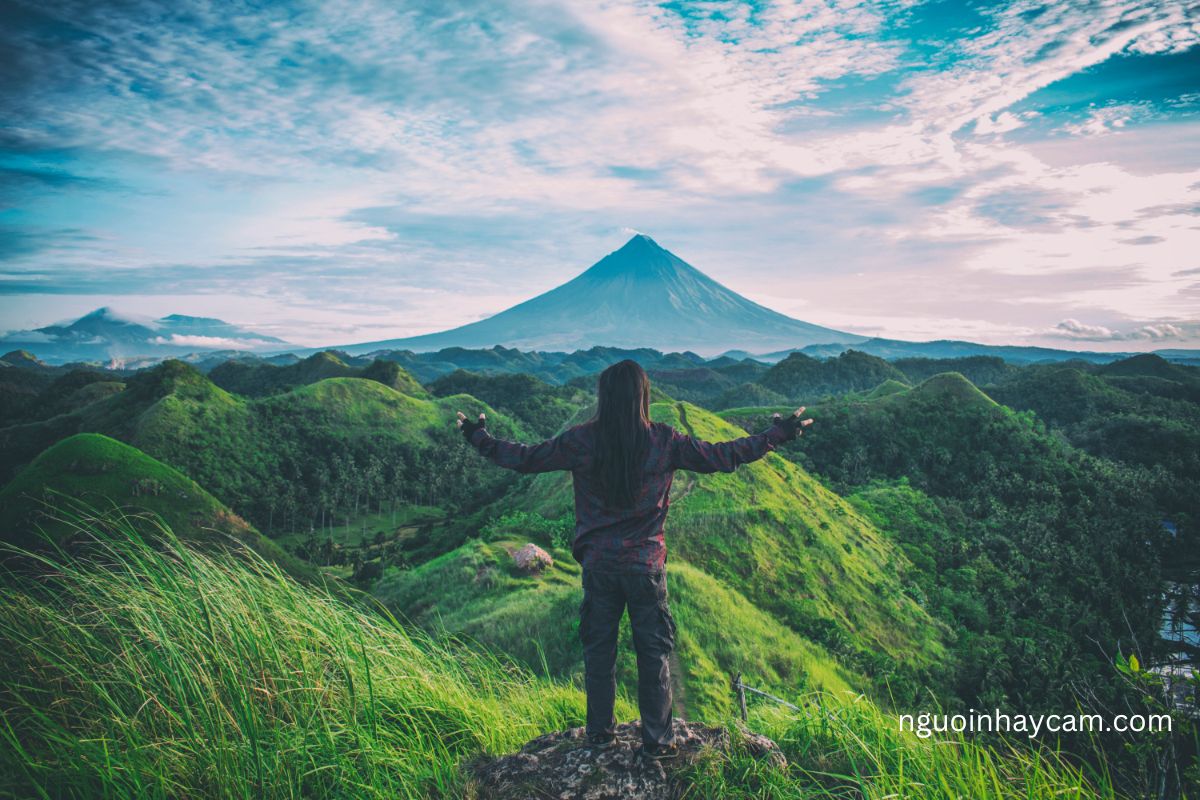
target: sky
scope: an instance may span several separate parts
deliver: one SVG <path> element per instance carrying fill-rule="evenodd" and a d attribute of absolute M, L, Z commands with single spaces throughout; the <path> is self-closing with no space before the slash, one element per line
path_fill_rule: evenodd
<path fill-rule="evenodd" d="M 1200 7 L 1182 2 L 745 2 L 375 1 L 347 2 L 0 2 L 0 330 L 39 327 L 108 305 L 136 315 L 209 315 L 302 345 L 346 344 L 436 331 L 479 319 L 563 283 L 641 231 L 734 291 L 799 319 L 864 335 L 1125 351 L 1200 345 Z"/>

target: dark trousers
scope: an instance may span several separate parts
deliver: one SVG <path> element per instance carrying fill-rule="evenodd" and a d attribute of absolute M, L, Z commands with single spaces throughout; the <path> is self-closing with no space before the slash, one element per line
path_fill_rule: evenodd
<path fill-rule="evenodd" d="M 638 668 L 638 699 L 643 741 L 654 746 L 673 742 L 671 680 L 668 660 L 674 645 L 676 628 L 668 607 L 665 573 L 638 574 L 583 570 L 584 597 L 580 610 L 580 638 L 583 645 L 587 702 L 587 734 L 605 734 L 614 732 L 615 672 L 619 626 L 624 610 L 628 607 Z"/>

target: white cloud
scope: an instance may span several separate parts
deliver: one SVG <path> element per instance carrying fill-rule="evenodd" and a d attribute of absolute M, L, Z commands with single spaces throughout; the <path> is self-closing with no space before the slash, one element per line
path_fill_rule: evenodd
<path fill-rule="evenodd" d="M 202 349 L 232 349 L 243 350 L 270 347 L 275 348 L 281 347 L 279 343 L 260 339 L 248 338 L 235 338 L 173 334 L 168 337 L 157 336 L 150 340 L 150 344 L 186 347 L 194 347 Z"/>
<path fill-rule="evenodd" d="M 1143 326 L 1129 333 L 1126 338 L 1133 339 L 1147 339 L 1152 340 L 1175 339 L 1180 339 L 1186 336 L 1185 330 L 1179 326 L 1171 324 L 1156 324 Z"/>
<path fill-rule="evenodd" d="M 1068 338 L 1089 339 L 1096 339 L 1101 340 L 1115 338 L 1116 332 L 1104 326 L 1086 324 L 1074 319 L 1069 318 L 1058 323 L 1050 333 L 1054 335 L 1060 335 Z"/>
<path fill-rule="evenodd" d="M 1087 324 L 1075 319 L 1064 319 L 1046 333 L 1051 336 L 1086 341 L 1120 341 L 1133 342 L 1140 341 L 1159 342 L 1190 339 L 1200 332 L 1200 323 L 1169 323 L 1165 322 L 1140 325 L 1123 332 L 1100 325 Z"/>
<path fill-rule="evenodd" d="M 60 341 L 59 337 L 53 337 L 47 334 L 34 330 L 13 330 L 5 333 L 1 338 L 12 341 L 32 344 L 41 343 L 52 343 Z"/>
<path fill-rule="evenodd" d="M 1005 110 L 994 117 L 984 115 L 975 121 L 974 133 L 978 135 L 1001 134 L 1015 130 L 1025 125 L 1027 120 L 1037 116 L 1037 112 L 1023 112 L 1019 115 Z"/>
<path fill-rule="evenodd" d="M 1120 104 L 1091 110 L 1084 121 L 1063 126 L 1061 130 L 1068 134 L 1076 136 L 1097 136 L 1118 131 L 1134 121 L 1152 115 L 1153 112 L 1148 103 L 1142 104 Z"/>
<path fill-rule="evenodd" d="M 84 249 L 54 250 L 52 263 L 81 271 L 145 268 L 148 279 L 183 265 L 215 272 L 213 293 L 240 293 L 321 317 L 321 333 L 372 315 L 412 333 L 475 317 L 586 265 L 585 248 L 476 247 L 458 232 L 432 244 L 401 225 L 363 212 L 388 206 L 412 217 L 478 219 L 546 215 L 545 239 L 577 234 L 590 246 L 622 224 L 696 231 L 721 222 L 738 206 L 773 205 L 775 217 L 730 230 L 752 263 L 787 228 L 809 225 L 813 236 L 839 240 L 870 281 L 827 287 L 849 308 L 864 292 L 895 306 L 895 291 L 906 291 L 905 313 L 877 316 L 900 331 L 939 333 L 933 299 L 957 336 L 1040 336 L 1058 318 L 1101 312 L 1144 320 L 1189 316 L 1180 269 L 1200 247 L 1194 216 L 1142 213 L 1151 206 L 1187 208 L 1199 202 L 1200 171 L 1167 163 L 1142 175 L 1088 148 L 1134 136 L 1151 111 L 1135 103 L 1105 106 L 1060 131 L 1082 155 L 1070 166 L 1050 164 L 1017 139 L 1045 121 L 1013 104 L 1064 77 L 1129 53 L 1180 53 L 1200 38 L 1182 3 L 1056 2 L 1031 21 L 1034 3 L 985 4 L 979 31 L 943 42 L 938 69 L 915 57 L 896 18 L 923 11 L 911 3 L 709 2 L 684 15 L 649 1 L 399 4 L 378 0 L 228 14 L 196 1 L 139 10 L 136 18 L 107 7 L 62 3 L 45 9 L 94 34 L 79 47 L 40 48 L 19 129 L 26 140 L 59 148 L 140 154 L 161 174 L 146 182 L 163 196 L 120 199 L 120 213 L 97 211 L 94 228 L 110 236 Z M 908 75 L 868 122 L 820 127 L 835 114 L 821 107 L 823 92 L 894 73 Z M 831 199 L 796 220 L 789 183 L 829 175 Z M 954 251 L 903 285 L 894 284 L 896 250 Z M 966 297 L 949 298 L 943 287 L 1005 287 L 979 320 L 959 319 Z M 805 268 L 779 278 L 779 291 L 807 297 Z M 1082 270 L 1125 277 L 1085 286 L 1070 276 Z M 989 197 L 1024 197 L 1001 215 L 987 213 Z M 915 193 L 948 189 L 945 199 L 914 207 Z M 284 338 L 308 342 L 312 332 L 289 330 Z M 464 278 L 491 281 L 464 294 Z M 1022 289 L 1020 279 L 1048 277 L 1034 289 Z"/>

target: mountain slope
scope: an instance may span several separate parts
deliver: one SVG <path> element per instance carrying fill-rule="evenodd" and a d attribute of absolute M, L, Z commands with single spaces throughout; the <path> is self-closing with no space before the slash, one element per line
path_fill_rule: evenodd
<path fill-rule="evenodd" d="M 685 561 L 736 591 L 798 633 L 847 659 L 850 664 L 877 679 L 889 679 L 898 698 L 909 687 L 904 682 L 913 673 L 937 668 L 944 656 L 943 629 L 904 593 L 907 559 L 872 523 L 794 463 L 775 453 L 739 468 L 735 473 L 702 475 L 682 471 L 676 474 L 666 532 L 670 562 Z M 526 511 L 553 520 L 572 513 L 571 476 L 562 472 L 524 478 L 481 517 Z M 745 435 L 742 430 L 697 406 L 682 402 L 661 402 L 651 405 L 652 418 L 709 441 L 722 441 Z"/>
<path fill-rule="evenodd" d="M 23 348 L 35 351 L 42 357 L 53 362 L 100 360 L 121 360 L 141 356 L 156 356 L 160 358 L 197 351 L 225 349 L 248 350 L 276 349 L 288 343 L 280 339 L 244 329 L 218 319 L 172 314 L 156 320 L 127 317 L 107 306 L 95 310 L 74 321 L 25 331 L 13 331 L 0 338 L 0 348 Z"/>
<path fill-rule="evenodd" d="M 454 412 L 485 413 L 497 431 L 508 437 L 533 438 L 524 426 L 465 394 L 432 399 L 407 395 L 372 379 L 330 378 L 270 397 L 246 399 L 220 389 L 192 367 L 176 360 L 130 377 L 125 390 L 77 410 L 45 421 L 0 429 L 0 481 L 54 443 L 79 432 L 103 433 L 131 444 L 198 481 L 224 503 L 268 533 L 345 519 L 393 497 L 448 508 L 511 482 L 512 476 L 487 466 L 464 449 L 453 425 Z"/>
<path fill-rule="evenodd" d="M 797 320 L 759 305 L 726 288 L 640 233 L 570 282 L 483 320 L 442 332 L 394 340 L 359 344 L 342 348 L 353 353 L 402 348 L 427 351 L 448 347 L 489 347 L 496 344 L 524 348 L 573 349 L 599 345 L 721 352 L 735 347 L 758 351 L 833 342 L 851 343 L 863 340 L 862 336 L 840 332 Z"/>
<path fill-rule="evenodd" d="M 578 567 L 567 549 L 553 549 L 554 565 L 538 575 L 525 575 L 515 568 L 509 553 L 522 545 L 518 540 L 474 541 L 414 569 L 390 571 L 374 588 L 372 593 L 393 612 L 436 632 L 449 632 L 472 639 L 512 656 L 534 669 L 544 666 L 557 678 L 582 674 L 582 653 L 578 645 L 578 610 L 582 597 Z M 677 702 L 690 718 L 718 718 L 735 712 L 728 686 L 729 674 L 744 672 L 748 683 L 791 694 L 814 690 L 837 692 L 861 689 L 862 679 L 837 664 L 827 652 L 787 628 L 740 594 L 689 564 L 674 559 L 668 573 L 672 612 L 678 624 L 677 654 L 673 665 Z M 628 626 L 624 622 L 618 662 L 618 681 L 636 695 L 636 668 Z"/>
<path fill-rule="evenodd" d="M 535 677 L 505 660 L 432 639 L 249 560 L 198 552 L 184 542 L 175 558 L 128 534 L 114 540 L 104 563 L 53 553 L 44 575 L 4 574 L 0 584 L 0 638 L 5 643 L 4 726 L 0 731 L 0 797 L 148 797 L 359 798 L 381 800 L 485 796 L 469 785 L 467 766 L 482 755 L 514 752 L 534 736 L 583 724 L 584 696 L 576 687 Z M 865 699 L 825 695 L 796 698 L 805 708 L 795 715 L 751 702 L 749 727 L 777 739 L 789 764 L 784 770 L 738 747 L 684 776 L 696 797 L 828 800 L 848 797 L 885 798 L 995 797 L 999 800 L 1113 799 L 1106 780 L 1098 791 L 1062 758 L 1027 748 L 990 749 L 965 735 L 919 738 Z M 618 720 L 632 720 L 637 712 L 623 695 L 615 708 Z M 567 755 L 588 764 L 594 754 L 583 748 Z"/>
<path fill-rule="evenodd" d="M 879 526 L 920 556 L 911 580 L 931 593 L 926 607 L 949 623 L 958 634 L 953 644 L 958 698 L 970 702 L 1070 704 L 1073 681 L 1087 681 L 1097 696 L 1121 691 L 1108 652 L 1128 652 L 1135 642 L 1153 641 L 1161 614 L 1158 605 L 1160 550 L 1166 539 L 1144 475 L 1116 463 L 1092 458 L 1046 430 L 1031 412 L 1018 413 L 997 403 L 958 373 L 943 373 L 910 389 L 871 399 L 842 396 L 809 409 L 816 423 L 802 438 L 783 450 L 843 494 L 874 493 L 898 485 L 887 504 L 877 506 Z M 741 408 L 731 414 L 753 430 L 762 424 L 770 408 L 755 414 Z M 1087 403 L 1090 399 L 1069 389 L 1058 396 L 1058 403 Z M 1075 370 L 1062 370 L 1064 377 L 1088 378 Z"/>
<path fill-rule="evenodd" d="M 57 542 L 75 531 L 75 527 L 45 505 L 70 509 L 69 497 L 103 513 L 118 508 L 127 514 L 149 511 L 161 517 L 177 536 L 195 542 L 239 542 L 298 577 L 310 577 L 316 573 L 310 566 L 283 551 L 277 544 L 266 538 L 188 477 L 133 447 L 99 434 L 78 434 L 58 443 L 40 455 L 0 491 L 0 538 L 23 547 L 35 547 L 46 539 Z"/>
<path fill-rule="evenodd" d="M 883 359 L 854 350 L 849 350 L 834 358 L 819 360 L 798 352 L 792 353 L 772 367 L 756 380 L 759 384 L 793 401 L 814 400 L 823 395 L 870 390 L 887 380 L 907 383 L 906 375 Z"/>
<path fill-rule="evenodd" d="M 293 364 L 277 365 L 262 359 L 248 360 L 230 359 L 208 371 L 208 379 L 227 391 L 247 397 L 258 397 L 281 392 L 329 378 L 361 377 L 376 381 L 399 391 L 415 396 L 424 396 L 426 392 L 415 378 L 395 361 L 374 361 L 364 366 L 349 365 L 332 351 L 321 351 Z"/>

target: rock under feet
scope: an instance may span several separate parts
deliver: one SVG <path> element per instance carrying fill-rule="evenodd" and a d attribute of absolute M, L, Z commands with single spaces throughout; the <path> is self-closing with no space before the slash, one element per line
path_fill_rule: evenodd
<path fill-rule="evenodd" d="M 533 798 L 557 798 L 565 800 L 667 800 L 680 796 L 687 787 L 680 773 L 704 754 L 726 754 L 731 747 L 728 730 L 675 719 L 678 757 L 663 762 L 642 758 L 638 752 L 641 745 L 640 724 L 635 722 L 617 725 L 615 742 L 607 747 L 589 746 L 583 727 L 545 734 L 527 743 L 518 753 L 478 761 L 469 767 L 471 790 L 469 795 L 480 799 L 511 800 Z M 742 731 L 742 742 L 753 756 L 766 759 L 779 767 L 786 766 L 786 760 L 775 743 L 765 736 Z"/>

